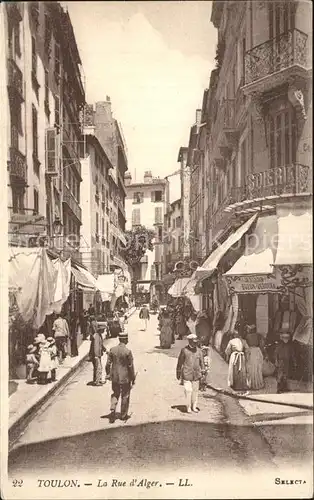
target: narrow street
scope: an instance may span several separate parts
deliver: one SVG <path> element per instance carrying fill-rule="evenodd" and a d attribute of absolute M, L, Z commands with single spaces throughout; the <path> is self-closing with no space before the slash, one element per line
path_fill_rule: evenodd
<path fill-rule="evenodd" d="M 200 395 L 199 405 L 201 413 L 188 415 L 184 413 L 183 389 L 175 379 L 175 370 L 178 353 L 186 341 L 177 341 L 175 347 L 168 351 L 159 349 L 159 342 L 156 316 L 151 317 L 148 331 L 141 331 L 142 325 L 137 312 L 131 318 L 129 324 L 129 346 L 133 350 L 137 379 L 131 395 L 130 419 L 126 424 L 118 420 L 113 424 L 109 424 L 107 416 L 109 411 L 110 383 L 100 387 L 89 386 L 93 367 L 87 361 L 78 373 L 67 384 L 60 394 L 53 399 L 34 419 L 20 438 L 9 457 L 9 475 L 26 475 L 36 471 L 37 476 L 58 471 L 65 473 L 99 473 L 128 468 L 146 470 L 174 467 L 182 474 L 184 470 L 206 468 L 213 473 L 229 466 L 235 472 L 246 472 L 262 466 L 273 467 L 270 449 L 257 430 L 252 427 L 236 402 L 229 402 L 228 415 L 218 396 L 208 390 Z M 109 339 L 108 348 L 116 343 L 117 339 Z"/>

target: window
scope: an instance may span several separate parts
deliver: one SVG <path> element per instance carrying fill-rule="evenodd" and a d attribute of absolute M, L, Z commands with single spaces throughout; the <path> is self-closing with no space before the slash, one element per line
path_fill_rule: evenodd
<path fill-rule="evenodd" d="M 11 187 L 12 191 L 12 199 L 13 213 L 23 213 L 24 211 L 24 202 L 25 190 L 22 188 L 18 186 L 13 186 Z"/>
<path fill-rule="evenodd" d="M 106 237 L 108 241 L 109 239 L 109 225 L 107 221 L 106 226 Z"/>
<path fill-rule="evenodd" d="M 285 33 L 289 30 L 294 29 L 294 6 L 292 2 L 269 2 L 269 34 L 271 39 L 278 37 L 280 34 Z"/>
<path fill-rule="evenodd" d="M 151 194 L 151 201 L 154 202 L 158 202 L 162 201 L 163 196 L 161 195 L 163 194 L 162 191 L 153 191 Z"/>
<path fill-rule="evenodd" d="M 105 222 L 103 216 L 102 219 L 102 236 L 105 237 Z"/>
<path fill-rule="evenodd" d="M 155 207 L 155 223 L 158 224 L 162 224 L 163 220 L 162 222 L 162 207 Z"/>
<path fill-rule="evenodd" d="M 160 242 L 162 242 L 163 238 L 163 228 L 159 226 L 157 230 L 157 235 L 159 243 Z"/>
<path fill-rule="evenodd" d="M 14 44 L 14 50 L 16 55 L 21 56 L 20 36 L 20 24 L 18 23 L 16 23 L 13 28 Z"/>
<path fill-rule="evenodd" d="M 176 227 L 179 228 L 181 227 L 181 217 L 180 216 L 176 218 Z"/>
<path fill-rule="evenodd" d="M 143 202 L 143 196 L 144 198 L 143 192 L 135 192 L 133 195 L 133 203 L 134 203 L 138 204 Z"/>
<path fill-rule="evenodd" d="M 96 233 L 98 236 L 99 232 L 99 215 L 96 211 Z"/>
<path fill-rule="evenodd" d="M 140 209 L 133 209 L 132 212 L 132 225 L 140 225 Z"/>
<path fill-rule="evenodd" d="M 49 107 L 49 74 L 48 70 L 45 70 L 45 104 L 47 103 Z"/>
<path fill-rule="evenodd" d="M 175 253 L 176 251 L 176 239 L 174 238 L 172 238 L 172 252 Z"/>
<path fill-rule="evenodd" d="M 12 147 L 18 150 L 19 148 L 19 135 L 18 128 L 12 122 L 11 127 L 11 147 Z"/>
<path fill-rule="evenodd" d="M 270 153 L 270 160 L 271 168 L 287 165 L 295 162 L 296 152 L 296 121 L 294 109 L 292 107 L 289 103 L 280 105 L 278 102 L 277 106 L 272 106 L 272 110 L 269 116 L 268 123 L 268 130 Z"/>
<path fill-rule="evenodd" d="M 54 70 L 56 78 L 59 79 L 61 74 L 60 54 L 60 46 L 57 44 L 55 44 L 55 55 Z"/>
<path fill-rule="evenodd" d="M 36 108 L 33 105 L 32 110 L 32 126 L 33 146 L 33 156 L 36 158 L 38 158 L 38 117 Z"/>
<path fill-rule="evenodd" d="M 242 141 L 242 143 L 240 140 L 240 172 L 239 170 L 240 177 L 239 182 L 239 186 L 245 186 L 246 184 L 246 180 L 248 173 L 248 139 L 246 136 Z"/>
<path fill-rule="evenodd" d="M 60 104 L 59 97 L 57 96 L 54 97 L 55 105 L 55 125 L 59 127 L 60 125 Z"/>
<path fill-rule="evenodd" d="M 173 219 L 172 222 L 172 228 L 175 229 L 175 219 Z"/>
<path fill-rule="evenodd" d="M 34 76 L 37 76 L 37 59 L 36 48 L 36 44 L 35 37 L 32 37 L 32 72 Z"/>
<path fill-rule="evenodd" d="M 34 215 L 37 215 L 39 212 L 39 194 L 37 189 L 35 187 L 34 190 L 34 212 L 33 210 Z"/>

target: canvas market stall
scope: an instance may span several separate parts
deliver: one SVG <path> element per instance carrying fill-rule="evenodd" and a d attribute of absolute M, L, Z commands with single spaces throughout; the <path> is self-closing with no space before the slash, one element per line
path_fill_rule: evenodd
<path fill-rule="evenodd" d="M 70 260 L 63 262 L 59 259 L 49 259 L 46 249 L 42 248 L 9 247 L 9 337 L 10 375 L 18 377 L 25 377 L 25 357 L 27 345 L 32 342 L 36 333 L 44 323 L 47 316 L 55 312 L 59 312 L 69 296 L 71 271 L 70 270 Z"/>

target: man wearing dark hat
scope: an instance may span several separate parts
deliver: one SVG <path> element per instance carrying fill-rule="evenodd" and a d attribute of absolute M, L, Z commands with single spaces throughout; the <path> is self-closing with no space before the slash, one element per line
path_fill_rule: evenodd
<path fill-rule="evenodd" d="M 106 366 L 106 371 L 107 377 L 111 379 L 112 383 L 112 390 L 110 411 L 110 415 L 109 419 L 110 423 L 114 423 L 116 416 L 116 406 L 121 395 L 121 420 L 126 421 L 128 418 L 128 411 L 131 387 L 135 382 L 135 373 L 132 352 L 125 346 L 128 342 L 128 336 L 126 331 L 124 331 L 119 334 L 119 344 L 109 350 Z"/>

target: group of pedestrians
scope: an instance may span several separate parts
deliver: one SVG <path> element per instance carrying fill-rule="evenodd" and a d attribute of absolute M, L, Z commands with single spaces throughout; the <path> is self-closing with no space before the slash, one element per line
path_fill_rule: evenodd
<path fill-rule="evenodd" d="M 54 382 L 56 379 L 56 370 L 59 365 L 57 353 L 57 349 L 55 339 L 51 337 L 46 338 L 44 334 L 38 334 L 35 338 L 33 344 L 31 344 L 27 347 L 26 362 L 26 380 L 28 384 L 33 384 L 37 382 L 39 384 L 45 384 L 49 382 Z"/>
<path fill-rule="evenodd" d="M 293 351 L 289 333 L 281 333 L 275 348 L 274 364 L 272 364 L 268 357 L 263 336 L 257 333 L 255 325 L 247 325 L 244 329 L 244 334 L 241 336 L 238 330 L 233 331 L 232 337 L 229 341 L 225 350 L 225 355 L 229 364 L 228 377 L 228 384 L 232 389 L 236 391 L 259 390 L 264 388 L 264 369 L 265 363 L 273 367 L 273 372 L 276 372 L 277 386 L 277 393 L 287 392 L 289 390 L 288 383 L 289 374 L 294 361 L 293 356 Z"/>

